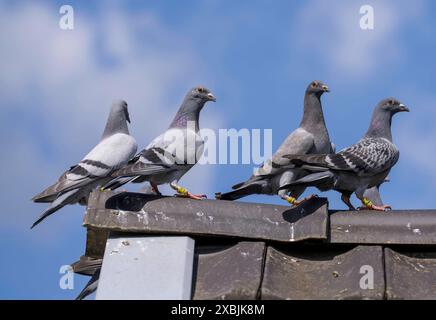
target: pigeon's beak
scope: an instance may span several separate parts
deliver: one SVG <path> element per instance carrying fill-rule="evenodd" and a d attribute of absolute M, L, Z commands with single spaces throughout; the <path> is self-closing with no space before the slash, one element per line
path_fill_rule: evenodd
<path fill-rule="evenodd" d="M 322 85 L 322 90 L 325 92 L 330 92 L 329 87 L 326 85 Z"/>
<path fill-rule="evenodd" d="M 399 107 L 399 112 L 410 112 L 409 108 L 407 108 L 404 104 L 400 104 Z"/>
<path fill-rule="evenodd" d="M 207 96 L 209 101 L 211 101 L 216 102 L 216 98 L 212 93 L 208 93 Z"/>

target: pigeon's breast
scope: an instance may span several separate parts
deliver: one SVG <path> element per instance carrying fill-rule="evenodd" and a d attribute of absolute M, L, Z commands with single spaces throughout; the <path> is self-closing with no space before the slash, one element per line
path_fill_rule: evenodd
<path fill-rule="evenodd" d="M 328 132 L 325 126 L 321 126 L 321 127 L 316 128 L 315 132 L 311 132 L 314 138 L 314 146 L 310 153 L 319 154 L 328 154 L 333 152 L 332 149 L 332 145 L 329 136 Z"/>

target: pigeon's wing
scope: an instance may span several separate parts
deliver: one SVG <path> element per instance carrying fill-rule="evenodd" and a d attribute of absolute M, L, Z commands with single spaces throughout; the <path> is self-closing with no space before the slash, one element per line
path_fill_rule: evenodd
<path fill-rule="evenodd" d="M 78 163 L 62 174 L 56 183 L 46 189 L 34 197 L 32 201 L 39 202 L 52 202 L 59 194 L 82 187 L 102 178 L 106 177 L 114 170 L 118 169 L 128 161 L 136 152 L 137 146 L 133 137 L 125 134 L 115 134 L 103 140 L 96 146 Z"/>
<path fill-rule="evenodd" d="M 360 140 L 357 144 L 343 150 L 335 155 L 328 155 L 326 158 L 331 168 L 348 171 L 352 171 L 362 176 L 368 175 L 372 175 L 386 171 L 395 165 L 399 158 L 399 151 L 394 144 L 384 138 L 368 138 Z"/>
<path fill-rule="evenodd" d="M 165 150 L 157 147 L 152 147 L 147 149 L 142 150 L 139 156 L 134 163 L 129 164 L 126 166 L 116 171 L 111 175 L 114 177 L 118 177 L 143 176 L 152 175 L 167 172 L 173 169 L 174 164 L 171 164 L 170 159 L 170 155 L 166 155 Z"/>
<path fill-rule="evenodd" d="M 301 166 L 307 165 L 339 171 L 345 171 L 352 172 L 360 176 L 369 176 L 389 170 L 398 160 L 399 156 L 399 150 L 390 142 L 383 138 L 367 138 L 361 140 L 354 145 L 343 150 L 336 154 L 296 156 L 294 155 L 286 155 L 283 157 L 290 159 L 292 163 Z"/>
<path fill-rule="evenodd" d="M 314 146 L 314 138 L 312 134 L 302 128 L 298 128 L 290 134 L 280 146 L 275 153 L 272 158 L 268 160 L 255 172 L 254 176 L 258 176 L 273 175 L 280 171 L 285 167 L 291 165 L 291 162 L 289 158 L 285 158 L 284 155 L 303 155 L 309 153 Z"/>
<path fill-rule="evenodd" d="M 196 133 L 188 130 L 170 129 L 163 134 L 154 139 L 135 159 L 135 161 L 115 172 L 111 176 L 116 177 L 147 176 L 169 172 L 175 170 L 184 170 L 197 161 L 196 156 L 197 150 L 200 154 L 202 150 L 202 141 Z M 192 143 L 189 142 L 189 139 L 193 139 Z M 192 154 L 193 159 L 189 159 Z M 192 138 L 189 134 L 193 134 Z"/>

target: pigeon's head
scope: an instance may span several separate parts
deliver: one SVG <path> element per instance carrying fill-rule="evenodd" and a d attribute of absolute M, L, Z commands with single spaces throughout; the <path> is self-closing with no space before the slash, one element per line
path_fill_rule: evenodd
<path fill-rule="evenodd" d="M 409 112 L 409 109 L 403 104 L 395 98 L 387 98 L 380 101 L 374 109 L 372 117 L 369 128 L 366 134 L 366 137 L 382 137 L 392 141 L 391 124 L 393 115 L 400 112 Z"/>
<path fill-rule="evenodd" d="M 329 92 L 330 91 L 328 86 L 322 82 L 317 80 L 313 81 L 312 81 L 307 88 L 306 93 L 309 94 L 314 94 L 319 97 L 325 92 Z"/>
<path fill-rule="evenodd" d="M 128 104 L 123 100 L 116 100 L 115 102 L 114 100 L 112 107 L 112 111 L 122 118 L 125 118 L 126 121 L 130 123 L 130 118 L 128 110 Z"/>
<path fill-rule="evenodd" d="M 197 113 L 201 111 L 206 102 L 211 101 L 216 101 L 215 97 L 207 88 L 200 86 L 193 88 L 188 92 L 182 105 L 180 111 L 183 113 L 193 113 L 191 112 Z"/>
<path fill-rule="evenodd" d="M 210 90 L 202 86 L 199 86 L 192 89 L 191 90 L 188 94 L 191 99 L 198 101 L 206 102 L 210 101 L 214 101 L 215 103 L 216 99 L 215 97 L 210 91 Z"/>
<path fill-rule="evenodd" d="M 410 111 L 406 106 L 396 99 L 394 98 L 386 98 L 379 102 L 377 109 L 379 109 L 381 113 L 382 112 L 387 113 L 391 116 L 399 112 L 408 112 Z"/>

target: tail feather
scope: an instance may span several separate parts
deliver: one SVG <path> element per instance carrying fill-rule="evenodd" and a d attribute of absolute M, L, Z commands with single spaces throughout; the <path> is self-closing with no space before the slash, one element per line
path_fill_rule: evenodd
<path fill-rule="evenodd" d="M 232 186 L 232 188 L 233 190 L 241 188 L 246 182 L 242 182 L 237 184 L 236 184 Z"/>
<path fill-rule="evenodd" d="M 331 183 L 334 176 L 333 173 L 329 171 L 324 171 L 322 172 L 317 172 L 310 174 L 307 175 L 302 178 L 282 186 L 278 189 L 282 190 L 285 189 L 289 189 L 296 186 L 309 187 L 309 186 L 320 187 L 323 185 Z"/>
<path fill-rule="evenodd" d="M 232 201 L 249 195 L 262 193 L 261 192 L 263 187 L 259 184 L 250 184 L 241 188 L 225 193 L 219 195 L 218 198 L 221 200 L 228 200 Z"/>
<path fill-rule="evenodd" d="M 139 177 L 140 176 L 135 176 L 131 177 L 124 177 L 116 178 L 112 180 L 105 185 L 104 184 L 103 189 L 108 189 L 113 190 L 117 189 L 126 184 L 130 182 L 135 182 L 133 181 Z"/>
<path fill-rule="evenodd" d="M 252 175 L 247 181 L 241 182 L 232 186 L 233 191 L 234 190 L 239 189 L 243 187 L 248 186 L 255 183 L 259 182 L 265 179 L 265 176 L 258 176 Z"/>
<path fill-rule="evenodd" d="M 32 229 L 46 218 L 66 205 L 72 203 L 71 198 L 73 196 L 81 189 L 76 189 L 65 193 L 54 200 L 50 205 L 48 209 L 44 211 L 40 217 L 35 221 L 31 227 L 31 229 Z"/>
<path fill-rule="evenodd" d="M 95 273 L 94 273 L 89 281 L 86 285 L 85 287 L 79 294 L 76 298 L 76 300 L 82 300 L 94 292 L 95 292 L 98 286 L 99 279 L 100 273 L 100 269 L 97 269 Z"/>

